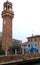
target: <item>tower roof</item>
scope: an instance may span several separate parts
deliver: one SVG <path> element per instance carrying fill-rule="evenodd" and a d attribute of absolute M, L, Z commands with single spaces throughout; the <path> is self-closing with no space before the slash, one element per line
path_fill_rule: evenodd
<path fill-rule="evenodd" d="M 8 1 L 4 2 L 4 7 L 8 5 L 11 5 L 12 7 L 12 3 L 7 0 Z"/>

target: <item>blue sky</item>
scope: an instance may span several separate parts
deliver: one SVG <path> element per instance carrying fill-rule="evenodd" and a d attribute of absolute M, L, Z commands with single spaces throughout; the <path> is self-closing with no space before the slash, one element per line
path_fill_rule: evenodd
<path fill-rule="evenodd" d="M 13 3 L 14 17 L 13 21 L 12 22 L 12 26 L 13 24 L 12 29 L 12 36 L 13 38 L 22 40 L 23 42 L 27 40 L 25 39 L 33 34 L 34 35 L 39 34 L 40 36 L 40 0 L 8 0 Z M 1 15 L 3 8 L 3 3 L 7 0 L 0 0 L 0 33 L 2 31 L 3 27 L 3 23 Z"/>

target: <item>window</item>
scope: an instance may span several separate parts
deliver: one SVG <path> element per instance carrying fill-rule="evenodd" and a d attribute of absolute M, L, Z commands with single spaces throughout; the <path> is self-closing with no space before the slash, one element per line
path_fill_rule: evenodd
<path fill-rule="evenodd" d="M 32 39 L 31 40 L 32 42 Z"/>
<path fill-rule="evenodd" d="M 27 46 L 30 47 L 30 44 Z"/>
<path fill-rule="evenodd" d="M 13 10 L 12 9 L 9 5 L 8 8 L 9 10 Z"/>
<path fill-rule="evenodd" d="M 30 42 L 30 39 L 28 39 L 28 42 Z"/>
<path fill-rule="evenodd" d="M 34 40 L 37 41 L 37 39 Z"/>

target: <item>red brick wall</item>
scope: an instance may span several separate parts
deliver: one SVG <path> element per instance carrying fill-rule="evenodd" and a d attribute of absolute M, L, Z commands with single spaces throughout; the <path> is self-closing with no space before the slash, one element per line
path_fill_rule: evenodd
<path fill-rule="evenodd" d="M 10 47 L 12 43 L 12 20 L 11 16 L 7 16 L 5 17 L 6 19 L 6 24 L 4 25 L 3 23 L 3 29 L 2 42 L 2 46 L 3 50 L 4 50 L 8 49 L 9 45 Z M 4 42 L 5 42 L 5 43 L 4 44 Z"/>

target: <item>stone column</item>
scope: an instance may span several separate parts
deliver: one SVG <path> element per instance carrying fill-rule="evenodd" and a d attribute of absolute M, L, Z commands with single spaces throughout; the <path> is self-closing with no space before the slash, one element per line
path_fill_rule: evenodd
<path fill-rule="evenodd" d="M 24 54 L 24 47 L 22 47 L 22 54 Z"/>
<path fill-rule="evenodd" d="M 7 57 L 7 51 L 6 49 L 5 54 Z"/>
<path fill-rule="evenodd" d="M 17 55 L 17 50 L 15 48 L 15 55 Z"/>
<path fill-rule="evenodd" d="M 27 54 L 28 46 L 25 46 L 25 50 Z"/>

